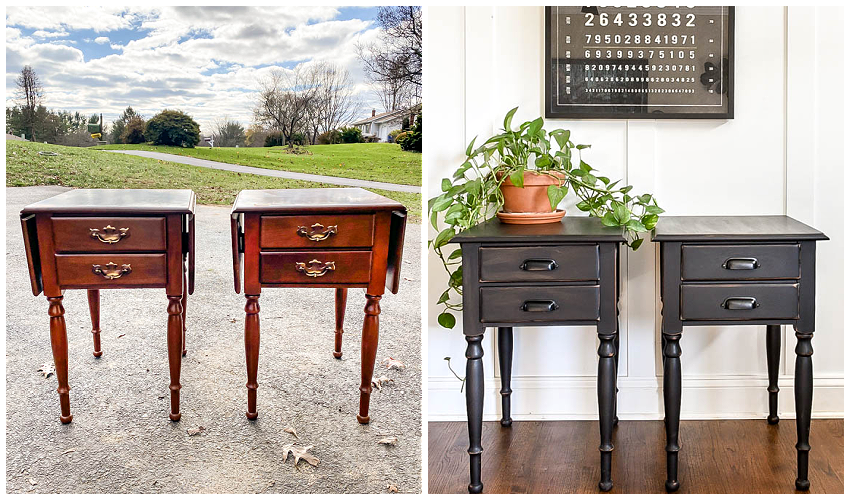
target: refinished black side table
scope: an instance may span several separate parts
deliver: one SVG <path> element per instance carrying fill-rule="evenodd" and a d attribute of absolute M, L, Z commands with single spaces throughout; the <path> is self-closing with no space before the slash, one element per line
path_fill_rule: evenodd
<path fill-rule="evenodd" d="M 769 409 L 768 424 L 778 424 L 777 405 L 781 337 L 780 324 L 792 324 L 797 336 L 794 388 L 796 412 L 798 463 L 797 490 L 809 490 L 808 461 L 813 385 L 811 342 L 815 324 L 815 241 L 828 239 L 824 234 L 787 216 L 687 217 L 661 217 L 652 239 L 661 245 L 662 348 L 663 356 L 663 393 L 667 439 L 667 492 L 678 490 L 678 435 L 681 400 L 681 350 L 679 345 L 684 325 L 767 325 L 767 339 Z"/>
<path fill-rule="evenodd" d="M 612 434 L 616 419 L 616 382 L 618 355 L 619 245 L 625 241 L 621 229 L 602 226 L 598 220 L 587 217 L 567 217 L 558 223 L 533 225 L 508 225 L 493 219 L 461 233 L 451 241 L 461 245 L 463 269 L 463 327 L 467 342 L 466 388 L 470 463 L 469 493 L 481 493 L 483 489 L 481 478 L 481 441 L 484 391 L 481 341 L 486 327 L 497 327 L 501 382 L 503 426 L 510 426 L 510 381 L 514 326 L 539 326 L 596 325 L 599 339 L 598 393 L 601 442 L 601 489 L 606 492 L 612 488 L 611 472 Z"/>

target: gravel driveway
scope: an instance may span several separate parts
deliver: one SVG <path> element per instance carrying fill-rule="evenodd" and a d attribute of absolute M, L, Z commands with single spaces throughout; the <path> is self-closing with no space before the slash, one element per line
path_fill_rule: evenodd
<path fill-rule="evenodd" d="M 64 302 L 69 342 L 72 424 L 60 425 L 56 377 L 43 378 L 37 371 L 43 363 L 52 363 L 46 299 L 31 294 L 18 214 L 23 205 L 63 192 L 67 187 L 6 188 L 6 306 L 6 492 L 71 493 L 296 493 L 387 492 L 387 484 L 396 484 L 400 492 L 421 492 L 421 384 L 420 225 L 407 225 L 402 285 L 398 295 L 386 294 L 381 302 L 381 332 L 377 360 L 393 357 L 408 365 L 401 371 L 376 366 L 375 376 L 386 375 L 395 381 L 372 393 L 370 426 L 356 423 L 360 366 L 359 339 L 365 301 L 361 288 L 349 292 L 342 360 L 333 359 L 334 304 L 332 289 L 276 289 L 264 291 L 260 299 L 261 337 L 258 406 L 260 417 L 254 422 L 246 420 L 246 379 L 243 341 L 244 297 L 233 293 L 228 207 L 197 206 L 197 254 L 196 289 L 187 306 L 187 354 L 182 364 L 181 421 L 173 424 L 168 418 L 168 368 L 166 348 L 166 298 L 164 290 L 106 290 L 101 292 L 102 359 L 93 358 L 86 294 L 84 290 L 67 290 Z M 321 460 L 318 468 L 283 456 L 286 444 L 313 445 L 311 452 Z M 379 438 L 397 436 L 397 446 L 378 445 Z M 205 431 L 191 437 L 187 431 L 203 426 Z M 297 430 L 298 438 L 283 431 L 288 426 Z"/>

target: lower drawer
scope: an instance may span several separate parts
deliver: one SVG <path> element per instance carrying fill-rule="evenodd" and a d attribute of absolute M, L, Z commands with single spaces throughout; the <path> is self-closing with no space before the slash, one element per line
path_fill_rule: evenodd
<path fill-rule="evenodd" d="M 794 283 L 778 284 L 682 284 L 681 289 L 681 320 L 736 320 L 759 319 L 798 319 L 798 284 Z"/>
<path fill-rule="evenodd" d="M 58 254 L 55 255 L 58 279 L 60 287 L 91 287 L 102 286 L 102 288 L 132 286 L 165 286 L 167 281 L 166 265 L 166 254 Z"/>
<path fill-rule="evenodd" d="M 369 282 L 371 270 L 371 251 L 350 251 L 328 252 L 306 251 L 302 252 L 260 252 L 260 283 L 279 284 L 283 283 L 300 284 L 325 283 L 329 284 L 338 283 L 357 283 L 364 284 Z"/>
<path fill-rule="evenodd" d="M 534 322 L 599 320 L 599 289 L 597 285 L 581 285 L 577 286 L 500 287 L 481 287 L 480 292 L 480 321 L 487 323 L 517 323 Z"/>

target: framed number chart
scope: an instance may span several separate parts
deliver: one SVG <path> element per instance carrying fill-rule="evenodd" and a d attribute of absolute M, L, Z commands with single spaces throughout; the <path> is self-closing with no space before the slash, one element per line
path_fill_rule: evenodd
<path fill-rule="evenodd" d="M 545 10 L 545 118 L 687 119 L 694 118 L 733 119 L 734 41 L 734 7 L 716 6 L 690 7 L 609 7 L 551 6 Z"/>

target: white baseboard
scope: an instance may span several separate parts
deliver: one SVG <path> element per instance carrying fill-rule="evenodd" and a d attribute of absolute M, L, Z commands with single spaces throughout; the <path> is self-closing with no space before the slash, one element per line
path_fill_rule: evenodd
<path fill-rule="evenodd" d="M 596 377 L 513 377 L 512 382 L 512 419 L 517 420 L 594 420 L 598 418 L 596 386 Z M 766 418 L 768 408 L 767 377 L 741 376 L 715 377 L 710 378 L 684 377 L 681 416 L 685 420 L 732 419 Z M 663 420 L 663 406 L 660 377 L 639 378 L 625 377 L 619 380 L 618 415 L 621 420 Z M 460 392 L 460 381 L 452 377 L 430 377 L 428 383 L 428 412 L 430 421 L 466 421 L 465 395 Z M 838 376 L 818 376 L 814 379 L 813 418 L 844 418 L 844 377 Z M 501 416 L 500 411 L 499 378 L 485 378 L 484 420 L 498 420 Z M 779 418 L 794 418 L 793 375 L 779 378 Z"/>

